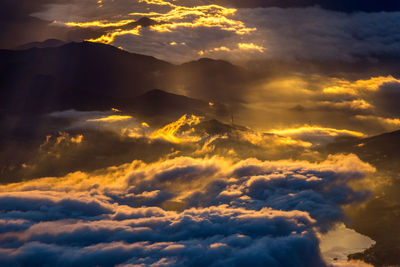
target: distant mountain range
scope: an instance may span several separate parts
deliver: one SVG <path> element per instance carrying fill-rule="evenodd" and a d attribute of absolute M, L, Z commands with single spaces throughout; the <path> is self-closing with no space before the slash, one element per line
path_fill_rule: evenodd
<path fill-rule="evenodd" d="M 222 102 L 229 101 L 231 97 L 235 96 L 235 90 L 250 78 L 244 70 L 224 61 L 208 59 L 202 59 L 181 65 L 174 65 L 150 56 L 141 55 L 127 52 L 112 46 L 88 42 L 62 44 L 54 39 L 43 43 L 34 43 L 26 45 L 27 50 L 0 50 L 0 104 L 2 113 L 17 114 L 47 113 L 52 111 L 69 109 L 86 110 L 106 110 L 116 105 L 126 109 L 132 109 L 132 104 L 126 99 L 131 99 L 155 88 L 170 91 L 182 90 L 195 97 L 206 99 L 212 94 L 212 99 Z"/>

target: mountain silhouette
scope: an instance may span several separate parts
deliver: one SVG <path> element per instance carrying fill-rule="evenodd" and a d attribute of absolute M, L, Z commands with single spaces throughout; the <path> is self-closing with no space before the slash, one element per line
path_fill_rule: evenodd
<path fill-rule="evenodd" d="M 69 43 L 58 47 L 34 48 L 20 51 L 10 50 L 0 50 L 0 106 L 3 114 L 41 114 L 50 112 L 70 109 L 83 110 L 108 110 L 113 107 L 118 106 L 130 109 L 131 104 L 127 100 L 132 99 L 154 88 L 159 88 L 165 91 L 171 91 L 186 88 L 190 96 L 207 100 L 211 95 L 214 102 L 228 102 L 242 94 L 243 85 L 248 77 L 244 70 L 227 62 L 208 59 L 204 59 L 181 65 L 176 65 L 148 56 L 127 52 L 109 45 L 87 42 L 80 43 Z M 169 105 L 173 109 L 175 105 Z"/>
<path fill-rule="evenodd" d="M 43 48 L 58 47 L 63 45 L 67 43 L 63 41 L 56 39 L 49 39 L 42 42 L 33 42 L 18 46 L 16 49 L 17 50 L 25 50 L 33 48 Z"/>
<path fill-rule="evenodd" d="M 127 99 L 118 106 L 123 112 L 131 114 L 154 125 L 161 126 L 176 120 L 186 114 L 191 114 L 205 117 L 210 119 L 217 118 L 224 120 L 229 119 L 229 109 L 226 104 L 218 103 L 214 103 L 210 106 L 209 102 L 185 96 L 167 92 L 159 89 L 153 89 L 139 96 L 129 99 Z"/>
<path fill-rule="evenodd" d="M 129 53 L 108 45 L 86 42 L 81 43 L 70 43 L 60 47 L 39 49 L 37 48 L 21 51 L 0 50 L 0 68 L 1 72 L 0 79 L 2 106 L 10 112 L 26 112 L 33 113 L 48 112 L 56 110 L 74 109 L 85 110 L 99 110 L 108 109 L 116 99 L 136 96 L 155 86 L 157 72 L 163 71 L 167 68 L 172 68 L 171 64 L 152 57 Z"/>

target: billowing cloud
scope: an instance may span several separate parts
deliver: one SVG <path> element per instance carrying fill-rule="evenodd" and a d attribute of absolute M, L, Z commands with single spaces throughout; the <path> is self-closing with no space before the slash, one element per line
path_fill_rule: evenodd
<path fill-rule="evenodd" d="M 353 156 L 337 156 L 320 163 L 296 162 L 264 162 L 256 160 L 234 161 L 221 158 L 200 159 L 188 158 L 178 158 L 151 164 L 136 162 L 91 173 L 76 172 L 62 178 L 45 178 L 0 187 L 0 201 L 2 208 L 0 219 L 2 223 L 0 259 L 1 265 L 15 265 L 27 262 L 39 266 L 52 264 L 67 266 L 85 265 L 102 266 L 137 264 L 186 265 L 234 265 L 267 263 L 276 266 L 325 266 L 319 251 L 317 233 L 326 231 L 345 218 L 340 206 L 364 200 L 367 192 L 356 192 L 346 185 L 350 182 L 361 179 L 374 169 Z"/>

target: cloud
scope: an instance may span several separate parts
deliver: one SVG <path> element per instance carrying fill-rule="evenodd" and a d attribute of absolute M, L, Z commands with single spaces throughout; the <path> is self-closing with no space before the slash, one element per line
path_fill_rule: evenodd
<path fill-rule="evenodd" d="M 358 138 L 367 137 L 363 133 L 355 131 L 327 128 L 315 126 L 304 126 L 302 127 L 285 129 L 275 130 L 271 130 L 270 132 L 281 136 L 285 136 L 310 142 L 315 145 L 321 145 L 329 143 L 335 141 L 335 139 L 343 137 L 354 137 Z"/>
<path fill-rule="evenodd" d="M 263 53 L 265 49 L 264 47 L 257 45 L 253 43 L 239 43 L 238 42 L 237 47 L 231 48 L 229 48 L 225 46 L 218 47 L 211 49 L 203 51 L 204 50 L 199 51 L 198 54 L 203 57 L 204 56 L 212 56 L 215 52 L 219 53 L 221 52 L 225 52 L 228 54 L 236 53 L 240 54 L 243 52 L 253 51 L 256 53 Z"/>
<path fill-rule="evenodd" d="M 386 77 L 379 76 L 381 77 L 373 77 L 367 80 L 358 80 L 353 82 L 347 80 L 333 79 L 334 86 L 327 87 L 323 89 L 323 93 L 328 94 L 344 94 L 357 95 L 361 94 L 366 91 L 377 91 L 384 85 L 389 84 L 399 84 L 400 80 L 397 79 L 390 75 Z"/>
<path fill-rule="evenodd" d="M 129 120 L 133 118 L 132 116 L 127 116 L 129 115 L 124 116 L 118 115 L 113 115 L 109 116 L 95 119 L 89 119 L 88 122 L 116 122 L 120 121 Z"/>
<path fill-rule="evenodd" d="M 366 191 L 355 191 L 348 186 L 349 182 L 360 180 L 375 169 L 351 155 L 347 156 L 333 156 L 323 162 L 313 163 L 302 161 L 261 161 L 253 159 L 237 160 L 216 157 L 202 158 L 180 157 L 148 164 L 138 161 L 89 173 L 79 172 L 56 178 L 45 178 L 0 186 L 0 230 L 0 264 L 10 266 L 22 264 L 73 266 L 79 265 L 104 266 L 144 264 L 185 266 L 204 265 L 220 265 L 267 264 L 274 266 L 326 266 L 320 255 L 318 233 L 326 231 L 345 218 L 341 206 L 362 201 L 369 195 Z"/>
<path fill-rule="evenodd" d="M 324 10 L 319 8 L 297 8 L 289 9 L 269 8 L 259 9 L 247 9 L 239 12 L 239 16 L 243 18 L 244 22 L 248 25 L 261 25 L 258 30 L 254 35 L 257 39 L 265 40 L 266 53 L 266 57 L 283 59 L 288 58 L 302 60 L 330 60 L 355 61 L 359 58 L 390 54 L 398 48 L 394 38 L 385 41 L 380 37 L 381 27 L 391 32 L 394 36 L 398 35 L 398 31 L 392 22 L 399 19 L 399 12 L 383 13 L 373 13 L 369 14 L 363 13 L 346 14 Z M 318 21 L 318 27 L 315 27 L 315 21 Z"/>
<path fill-rule="evenodd" d="M 397 130 L 400 126 L 400 118 L 391 118 L 383 117 L 372 115 L 366 115 L 368 116 L 362 115 L 357 115 L 355 118 L 358 120 L 372 124 L 373 124 L 374 127 L 382 127 L 388 131 L 392 131 Z"/>
<path fill-rule="evenodd" d="M 400 5 L 389 0 L 379 1 L 381 2 L 371 1 L 364 1 L 358 0 L 349 2 L 344 0 L 331 1 L 321 0 L 302 0 L 298 1 L 288 0 L 281 1 L 277 0 L 250 0 L 245 2 L 238 0 L 220 0 L 216 1 L 212 1 L 219 4 L 237 7 L 240 8 L 247 8 L 270 7 L 275 7 L 290 8 L 303 7 L 318 6 L 322 7 L 326 9 L 347 12 L 358 12 L 362 11 L 367 12 L 394 11 L 400 10 Z"/>
<path fill-rule="evenodd" d="M 246 121 L 250 116 L 252 120 L 246 124 L 253 123 L 256 127 L 262 127 L 267 131 L 272 131 L 276 129 L 295 128 L 301 128 L 305 125 L 313 125 L 317 128 L 324 128 L 345 129 L 349 131 L 363 133 L 369 135 L 376 135 L 394 128 L 386 126 L 390 124 L 394 125 L 399 113 L 399 109 L 396 101 L 398 89 L 398 79 L 391 75 L 371 76 L 367 74 L 345 75 L 338 73 L 329 75 L 318 73 L 294 73 L 290 71 L 286 71 L 281 74 L 256 81 L 249 87 L 245 96 L 247 110 L 241 110 L 235 113 L 236 119 Z M 358 118 L 372 116 L 390 119 L 392 122 L 371 124 Z M 310 140 L 301 139 L 305 142 Z"/>
<path fill-rule="evenodd" d="M 389 83 L 386 83 L 380 86 L 379 90 L 375 91 L 377 92 L 371 96 L 372 100 L 371 100 L 374 104 L 379 112 L 384 116 L 396 117 L 400 116 L 400 107 L 399 103 L 400 97 L 400 81 L 394 81 Z"/>
<path fill-rule="evenodd" d="M 30 42 L 41 41 L 51 38 L 56 38 L 68 41 L 73 41 L 82 40 L 96 33 L 91 30 L 82 30 L 70 31 L 61 27 L 53 26 L 51 20 L 42 19 L 32 16 L 32 14 L 46 10 L 48 6 L 55 5 L 60 5 L 70 3 L 70 1 L 62 0 L 40 0 L 36 1 L 20 0 L 5 0 L 0 3 L 0 36 L 1 38 L 0 49 L 14 49 L 19 46 Z"/>
<path fill-rule="evenodd" d="M 316 3 L 288 3 L 281 5 L 276 2 L 256 2 L 264 4 L 249 4 L 254 8 L 237 8 L 238 3 L 227 1 L 213 2 L 201 1 L 111 1 L 104 1 L 100 4 L 89 1 L 73 1 L 66 4 L 48 5 L 40 12 L 36 12 L 35 16 L 47 21 L 57 21 L 58 25 L 66 23 L 71 26 L 68 30 L 92 30 L 86 39 L 109 43 L 132 52 L 152 55 L 173 62 L 182 62 L 195 59 L 203 55 L 235 61 L 282 59 L 291 60 L 333 61 L 356 62 L 360 59 L 378 59 L 389 56 L 397 57 L 399 50 L 397 43 L 399 32 L 397 25 L 399 20 L 399 12 L 380 12 L 371 7 L 371 13 L 358 12 L 346 13 L 324 9 L 316 6 L 327 7 L 326 2 Z M 131 24 L 142 17 L 149 17 L 157 23 L 148 27 L 141 27 Z M 254 49 L 239 49 L 242 44 L 253 44 Z M 341 7 L 350 5 L 342 2 L 332 6 Z M 356 6 L 365 7 L 369 4 L 364 3 Z M 177 46 L 170 43 L 179 43 L 184 45 Z M 98 33 L 93 39 L 93 31 Z M 328 8 L 335 10 L 339 8 Z"/>

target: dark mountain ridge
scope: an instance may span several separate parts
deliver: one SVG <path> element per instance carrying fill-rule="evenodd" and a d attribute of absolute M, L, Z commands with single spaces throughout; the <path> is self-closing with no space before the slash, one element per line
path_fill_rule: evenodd
<path fill-rule="evenodd" d="M 170 93 L 159 89 L 154 89 L 132 99 L 126 99 L 126 102 L 119 106 L 124 112 L 131 114 L 156 126 L 161 126 L 176 120 L 185 114 L 191 114 L 199 116 L 203 116 L 209 119 L 217 118 L 223 120 L 229 120 L 229 109 L 226 104 L 218 103 L 214 103 L 211 105 L 205 101 L 177 94 Z"/>
<path fill-rule="evenodd" d="M 174 65 L 150 56 L 130 53 L 109 45 L 87 42 L 80 43 L 69 43 L 58 47 L 34 48 L 20 51 L 10 50 L 0 50 L 0 104 L 2 113 L 13 114 L 19 114 L 46 113 L 59 110 L 71 109 L 84 110 L 106 110 L 117 105 L 129 108 L 129 104 L 126 100 L 136 97 L 153 88 L 159 88 L 165 91 L 173 91 L 179 87 L 187 88 L 190 95 L 199 98 L 205 99 L 214 92 L 216 100 L 225 99 L 227 95 L 234 95 L 235 89 L 245 82 L 244 70 L 227 62 L 208 59 L 196 61 L 181 65 Z"/>
<path fill-rule="evenodd" d="M 0 50 L 0 70 L 1 104 L 10 112 L 32 112 L 37 113 L 74 108 L 84 110 L 92 109 L 96 110 L 103 109 L 115 98 L 133 97 L 155 87 L 154 77 L 157 73 L 173 66 L 169 63 L 147 56 L 132 54 L 111 46 L 86 42 L 81 43 L 71 43 L 58 47 L 40 49 L 36 48 L 20 51 Z"/>
<path fill-rule="evenodd" d="M 58 47 L 63 45 L 67 43 L 66 42 L 56 39 L 48 39 L 42 42 L 32 42 L 16 47 L 16 50 L 27 50 L 33 48 L 41 48 Z"/>

